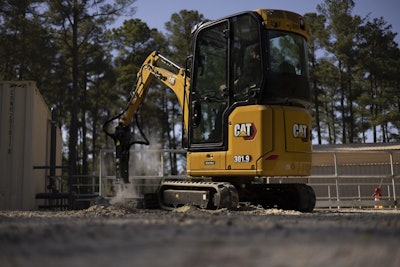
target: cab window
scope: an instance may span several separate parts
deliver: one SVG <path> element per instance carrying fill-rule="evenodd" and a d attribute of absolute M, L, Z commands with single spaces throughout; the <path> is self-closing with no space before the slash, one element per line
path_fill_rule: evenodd
<path fill-rule="evenodd" d="M 196 43 L 196 47 L 194 77 L 191 100 L 192 102 L 192 113 L 191 144 L 211 143 L 222 144 L 223 140 L 222 125 L 222 115 L 227 106 L 228 100 L 227 87 L 228 89 L 228 59 L 228 22 L 227 21 L 211 26 L 199 32 Z"/>

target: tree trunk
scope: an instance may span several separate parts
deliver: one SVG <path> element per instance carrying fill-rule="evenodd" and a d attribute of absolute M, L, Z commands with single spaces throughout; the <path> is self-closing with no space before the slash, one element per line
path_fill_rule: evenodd
<path fill-rule="evenodd" d="M 72 68 L 72 81 L 71 104 L 71 117 L 69 133 L 69 143 L 68 148 L 69 152 L 68 157 L 68 163 L 70 167 L 70 175 L 77 175 L 77 153 L 78 133 L 78 129 L 79 125 L 78 121 L 79 103 L 79 84 L 78 80 L 79 76 L 78 67 L 78 15 L 77 6 L 75 6 L 74 11 L 72 27 L 72 57 L 73 61 Z"/>

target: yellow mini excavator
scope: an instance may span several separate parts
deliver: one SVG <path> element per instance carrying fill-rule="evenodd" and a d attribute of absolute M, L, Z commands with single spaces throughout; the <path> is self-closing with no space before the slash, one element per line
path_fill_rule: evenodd
<path fill-rule="evenodd" d="M 116 148 L 116 179 L 129 184 L 128 164 L 132 135 L 130 125 L 144 99 L 153 80 L 157 80 L 166 85 L 175 93 L 182 111 L 187 138 L 187 179 L 178 181 L 170 180 L 162 181 L 158 191 L 158 202 L 163 209 L 171 209 L 184 205 L 193 205 L 208 209 L 235 208 L 241 202 L 254 203 L 267 208 L 291 209 L 306 212 L 313 211 L 316 200 L 314 190 L 304 182 L 292 182 L 305 179 L 311 174 L 311 134 L 310 95 L 307 52 L 308 28 L 302 16 L 288 11 L 261 9 L 228 16 L 217 20 L 200 23 L 193 30 L 193 50 L 184 69 L 155 51 L 148 56 L 138 73 L 137 81 L 126 107 L 123 112 L 106 122 L 103 129 L 114 141 Z M 109 130 L 111 123 L 117 124 L 113 131 Z"/>

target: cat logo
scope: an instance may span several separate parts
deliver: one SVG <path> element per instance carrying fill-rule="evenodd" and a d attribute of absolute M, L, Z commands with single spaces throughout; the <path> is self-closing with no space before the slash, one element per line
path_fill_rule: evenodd
<path fill-rule="evenodd" d="M 175 84 L 175 77 L 171 76 L 171 78 L 170 76 L 168 80 L 169 82 L 173 87 Z"/>
<path fill-rule="evenodd" d="M 255 125 L 252 123 L 240 123 L 234 125 L 234 136 L 237 137 L 243 137 L 243 139 L 248 140 L 253 140 L 257 132 Z"/>
<path fill-rule="evenodd" d="M 293 124 L 293 135 L 295 138 L 299 138 L 306 139 L 308 136 L 308 129 L 307 125 L 301 124 Z"/>

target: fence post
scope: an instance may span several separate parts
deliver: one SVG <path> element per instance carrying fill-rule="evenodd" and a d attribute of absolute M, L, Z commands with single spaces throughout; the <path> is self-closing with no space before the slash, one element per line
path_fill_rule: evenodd
<path fill-rule="evenodd" d="M 331 209 L 332 208 L 331 203 L 332 203 L 331 194 L 331 187 L 332 186 L 328 185 L 328 193 L 329 205 L 329 209 Z"/>
<path fill-rule="evenodd" d="M 336 190 L 337 208 L 340 209 L 340 198 L 339 181 L 338 173 L 337 158 L 337 154 L 335 151 L 333 155 L 334 157 L 334 166 L 335 176 L 336 186 Z"/>
<path fill-rule="evenodd" d="M 396 191 L 395 188 L 395 178 L 394 169 L 393 152 L 391 151 L 389 152 L 390 158 L 391 174 L 392 181 L 393 193 L 393 198 L 395 205 L 394 207 L 397 209 Z"/>
<path fill-rule="evenodd" d="M 161 153 L 161 165 L 160 163 L 161 167 L 161 174 L 163 180 L 165 176 L 165 170 L 164 172 L 165 168 L 164 170 L 165 166 L 165 153 L 161 152 L 160 155 Z"/>

